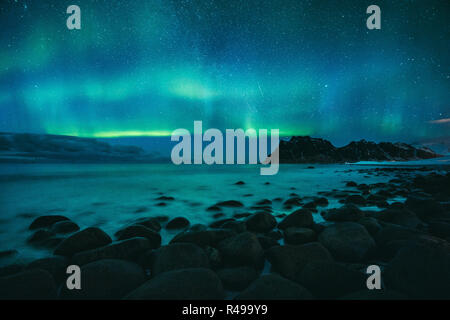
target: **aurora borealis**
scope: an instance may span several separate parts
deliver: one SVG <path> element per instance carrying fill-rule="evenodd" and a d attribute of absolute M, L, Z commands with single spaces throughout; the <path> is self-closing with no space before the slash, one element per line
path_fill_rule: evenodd
<path fill-rule="evenodd" d="M 246 0 L 228 0 L 62 1 L 11 0 L 0 3 L 0 131 L 63 134 L 86 137 L 165 136 L 177 128 L 192 128 L 193 120 L 200 120 L 209 128 L 279 128 L 282 135 L 310 135 L 326 138 L 339 144 L 358 139 L 397 141 L 450 136 L 450 23 L 450 2 L 434 0 L 426 1 Z M 367 30 L 366 25 L 366 8 L 373 3 L 379 5 L 382 13 L 382 30 Z M 82 30 L 67 30 L 66 25 L 66 7 L 73 3 L 81 7 Z"/>

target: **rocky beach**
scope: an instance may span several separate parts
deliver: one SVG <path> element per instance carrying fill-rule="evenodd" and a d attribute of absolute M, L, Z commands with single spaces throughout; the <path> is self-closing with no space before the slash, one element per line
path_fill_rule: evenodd
<path fill-rule="evenodd" d="M 251 168 L 215 175 L 209 183 L 197 172 L 180 176 L 167 172 L 162 177 L 149 173 L 147 178 L 136 174 L 137 186 L 127 185 L 116 194 L 113 186 L 123 174 L 129 182 L 130 177 L 119 170 L 108 167 L 101 173 L 109 178 L 101 181 L 109 189 L 100 189 L 96 170 L 73 174 L 70 170 L 37 174 L 11 173 L 11 169 L 1 176 L 2 189 L 6 191 L 1 198 L 4 213 L 0 222 L 2 241 L 0 256 L 0 299 L 227 299 L 246 300 L 363 299 L 450 299 L 450 175 L 448 166 L 285 165 L 281 167 L 279 180 L 267 181 Z M 368 290 L 366 284 L 368 265 L 378 265 L 381 269 L 382 290 Z M 68 265 L 81 266 L 81 290 L 68 290 L 66 284 Z M 35 193 L 24 193 L 21 202 L 16 193 L 21 186 Z M 39 200 L 39 190 L 49 185 L 55 192 L 44 191 Z M 80 204 L 79 193 L 90 200 L 90 204 Z M 56 193 L 62 184 L 68 186 L 64 193 Z M 97 184 L 90 190 L 88 184 L 95 180 Z M 193 184 L 191 192 L 181 188 Z M 126 220 L 121 213 L 127 211 Z"/>

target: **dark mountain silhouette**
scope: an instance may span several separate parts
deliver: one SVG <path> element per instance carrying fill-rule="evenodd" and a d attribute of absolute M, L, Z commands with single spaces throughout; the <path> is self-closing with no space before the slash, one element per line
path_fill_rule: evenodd
<path fill-rule="evenodd" d="M 345 146 L 338 148 L 332 145 L 329 141 L 318 138 L 312 138 L 308 136 L 295 136 L 287 140 L 280 141 L 279 153 L 280 163 L 334 163 L 347 162 L 370 161 L 384 161 L 395 160 L 400 161 L 437 158 L 441 156 L 430 149 L 425 147 L 417 148 L 405 143 L 396 143 L 384 142 L 378 143 L 362 140 L 352 142 Z"/>

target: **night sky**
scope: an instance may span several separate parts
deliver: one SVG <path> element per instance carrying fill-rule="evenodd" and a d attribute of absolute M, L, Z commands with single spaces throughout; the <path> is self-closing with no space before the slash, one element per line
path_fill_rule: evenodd
<path fill-rule="evenodd" d="M 450 136 L 450 1 L 313 0 L 271 0 L 224 0 L 66 1 L 2 0 L 0 6 L 0 131 L 63 134 L 86 137 L 167 136 L 176 128 L 193 129 L 193 120 L 203 120 L 203 128 L 279 128 L 282 135 L 309 135 L 326 138 L 337 144 L 359 139 L 411 142 L 422 139 Z M 81 7 L 82 30 L 68 30 L 66 26 L 66 9 L 71 3 Z M 380 5 L 382 13 L 381 30 L 368 30 L 366 26 L 366 8 L 372 4 Z"/>

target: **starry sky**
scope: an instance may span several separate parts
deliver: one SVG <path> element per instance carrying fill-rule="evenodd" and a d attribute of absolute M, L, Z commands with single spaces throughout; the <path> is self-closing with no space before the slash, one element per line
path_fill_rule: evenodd
<path fill-rule="evenodd" d="M 439 0 L 417 0 L 388 1 L 380 0 L 156 0 L 128 1 L 76 0 L 66 1 L 2 0 L 0 7 L 0 131 L 60 134 L 88 137 L 168 136 L 175 128 L 186 128 L 193 131 L 193 120 L 202 120 L 204 128 L 280 129 L 282 135 L 309 135 L 326 138 L 337 144 L 359 139 L 412 142 L 416 140 L 450 136 L 450 2 Z M 381 7 L 381 30 L 368 30 L 366 26 L 366 9 L 371 3 Z M 67 7 L 73 3 L 81 8 L 82 30 L 67 30 Z"/>

